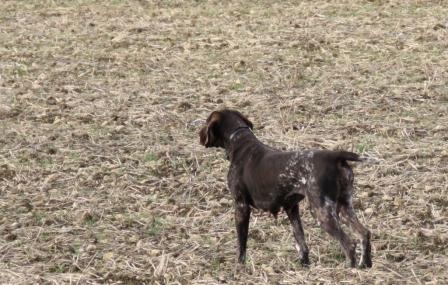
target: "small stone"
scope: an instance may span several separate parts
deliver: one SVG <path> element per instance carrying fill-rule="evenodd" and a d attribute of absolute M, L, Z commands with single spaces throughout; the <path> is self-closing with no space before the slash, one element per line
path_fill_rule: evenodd
<path fill-rule="evenodd" d="M 114 253 L 112 252 L 108 252 L 103 255 L 103 260 L 108 261 L 113 260 L 114 258 Z"/>
<path fill-rule="evenodd" d="M 48 100 L 46 100 L 48 105 L 55 105 L 57 104 L 57 100 L 53 97 L 51 96 L 46 99 Z"/>
<path fill-rule="evenodd" d="M 373 208 L 366 208 L 364 211 L 364 213 L 368 215 L 373 214 L 374 211 Z"/>
<path fill-rule="evenodd" d="M 10 227 L 13 229 L 16 229 L 20 227 L 21 225 L 21 224 L 17 222 L 13 222 L 15 223 L 12 223 Z"/>
<path fill-rule="evenodd" d="M 389 196 L 391 195 L 386 194 L 383 196 L 383 200 L 386 201 L 393 201 L 394 200 L 393 197 Z"/>
<path fill-rule="evenodd" d="M 86 251 L 91 252 L 91 251 L 95 251 L 97 247 L 95 247 L 97 246 L 93 244 L 89 244 L 86 248 Z"/>

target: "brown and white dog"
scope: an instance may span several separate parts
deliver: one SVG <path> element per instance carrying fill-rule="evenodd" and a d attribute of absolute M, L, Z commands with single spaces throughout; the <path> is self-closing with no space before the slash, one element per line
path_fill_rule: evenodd
<path fill-rule="evenodd" d="M 359 267 L 371 267 L 371 233 L 359 221 L 355 214 L 352 203 L 353 187 L 353 172 L 347 161 L 361 161 L 356 153 L 341 151 L 313 150 L 301 152 L 287 152 L 276 150 L 260 142 L 252 132 L 253 124 L 238 111 L 230 110 L 213 111 L 206 120 L 206 125 L 199 131 L 200 143 L 206 147 L 217 147 L 224 148 L 231 163 L 228 175 L 228 185 L 235 201 L 235 218 L 239 247 L 238 261 L 243 264 L 245 260 L 250 215 L 252 207 L 268 211 L 275 215 L 282 209 L 286 212 L 292 226 L 300 261 L 304 265 L 309 264 L 309 252 L 305 239 L 299 213 L 298 203 L 306 197 L 309 201 L 311 212 L 325 231 L 340 242 L 348 263 L 350 267 L 354 267 L 356 262 L 355 253 L 356 244 L 342 229 L 340 220 L 349 226 L 360 236 L 362 252 Z"/>

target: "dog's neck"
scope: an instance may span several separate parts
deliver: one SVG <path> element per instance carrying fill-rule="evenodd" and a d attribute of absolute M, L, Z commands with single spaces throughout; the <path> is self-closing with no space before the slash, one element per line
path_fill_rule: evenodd
<path fill-rule="evenodd" d="M 237 134 L 242 131 L 247 130 L 251 132 L 253 131 L 248 127 L 246 126 L 240 126 L 242 127 L 238 127 L 230 134 L 229 139 L 231 142 L 233 138 L 234 139 Z"/>
<path fill-rule="evenodd" d="M 232 132 L 229 136 L 229 138 L 225 144 L 226 158 L 230 161 L 232 161 L 234 157 L 236 152 L 241 148 L 243 147 L 247 147 L 251 142 L 258 142 L 258 140 L 249 127 L 245 126 L 243 127 L 239 127 L 232 131 Z"/>

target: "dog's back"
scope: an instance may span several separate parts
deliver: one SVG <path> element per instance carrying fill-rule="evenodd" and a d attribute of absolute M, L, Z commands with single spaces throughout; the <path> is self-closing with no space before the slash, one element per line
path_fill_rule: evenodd
<path fill-rule="evenodd" d="M 359 156 L 355 153 L 343 151 L 330 151 L 322 150 L 299 152 L 285 152 L 268 149 L 264 149 L 261 153 L 251 154 L 244 163 L 241 174 L 245 185 L 252 202 L 253 206 L 273 212 L 281 207 L 284 202 L 295 203 L 303 199 L 307 192 L 306 190 L 311 187 L 334 200 L 346 189 L 353 180 L 353 172 L 347 161 L 359 161 Z M 292 195 L 297 195 L 296 199 L 291 200 Z"/>

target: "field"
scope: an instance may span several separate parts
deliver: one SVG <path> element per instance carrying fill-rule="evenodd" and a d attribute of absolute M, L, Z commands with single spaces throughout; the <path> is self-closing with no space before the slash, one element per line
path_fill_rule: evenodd
<path fill-rule="evenodd" d="M 448 280 L 448 17 L 448 1 L 400 0 L 235 1 L 8 0 L 0 2 L 0 284 L 332 284 L 446 284 Z M 307 269 L 298 264 L 291 229 L 284 212 L 276 219 L 257 210 L 252 214 L 246 266 L 236 266 L 236 237 L 233 218 L 233 202 L 226 185 L 227 162 L 223 151 L 199 146 L 198 130 L 210 111 L 226 107 L 238 109 L 255 123 L 254 133 L 264 142 L 281 149 L 342 149 L 354 151 L 372 159 L 354 165 L 356 190 L 355 203 L 358 216 L 373 232 L 373 268 L 366 270 L 346 268 L 340 246 L 318 227 L 308 210 L 307 201 L 300 205 L 312 263 Z"/>

